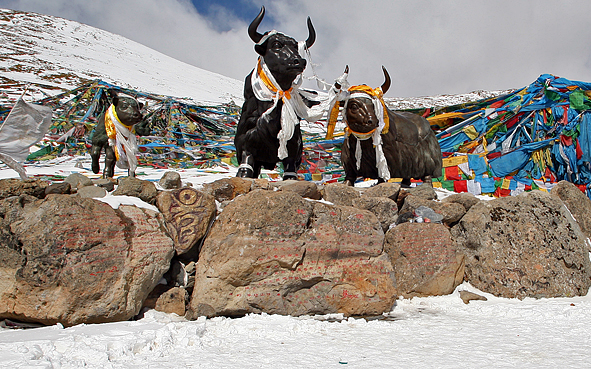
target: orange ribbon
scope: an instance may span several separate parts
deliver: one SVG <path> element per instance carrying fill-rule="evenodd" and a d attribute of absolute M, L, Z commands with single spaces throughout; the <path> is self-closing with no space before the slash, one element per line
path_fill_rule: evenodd
<path fill-rule="evenodd" d="M 261 60 L 259 59 L 257 66 L 257 72 L 263 82 L 267 88 L 273 92 L 279 94 L 279 98 L 287 97 L 285 98 L 290 99 L 291 99 L 291 94 L 293 87 L 292 87 L 285 91 L 281 90 L 280 90 L 273 84 L 269 78 L 262 69 Z"/>

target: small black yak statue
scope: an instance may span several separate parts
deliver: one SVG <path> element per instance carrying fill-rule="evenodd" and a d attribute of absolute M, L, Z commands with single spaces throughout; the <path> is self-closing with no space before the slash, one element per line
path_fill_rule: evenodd
<path fill-rule="evenodd" d="M 346 123 L 345 138 L 342 148 L 341 159 L 345 172 L 345 183 L 352 186 L 358 177 L 377 179 L 382 182 L 392 178 L 403 178 L 402 185 L 409 186 L 411 178 L 422 179 L 424 183 L 431 183 L 431 178 L 442 176 L 442 155 L 437 139 L 428 122 L 424 117 L 408 112 L 393 112 L 385 106 L 382 96 L 390 88 L 391 80 L 386 70 L 383 66 L 385 81 L 381 87 L 374 89 L 364 85 L 350 87 L 345 101 L 343 116 Z M 331 138 L 339 105 L 332 109 L 327 138 Z"/>
<path fill-rule="evenodd" d="M 108 94 L 112 101 L 108 109 L 99 116 L 92 140 L 91 154 L 92 164 L 92 170 L 95 174 L 100 172 L 99 162 L 101 151 L 105 150 L 105 167 L 103 173 L 103 178 L 113 178 L 115 165 L 122 169 L 128 169 L 129 176 L 135 176 L 135 170 L 137 166 L 137 160 L 136 156 L 138 149 L 135 134 L 146 136 L 151 132 L 147 121 L 143 121 L 143 116 L 141 112 L 143 104 L 137 101 L 135 97 L 129 95 L 118 93 L 114 90 L 109 90 Z"/>

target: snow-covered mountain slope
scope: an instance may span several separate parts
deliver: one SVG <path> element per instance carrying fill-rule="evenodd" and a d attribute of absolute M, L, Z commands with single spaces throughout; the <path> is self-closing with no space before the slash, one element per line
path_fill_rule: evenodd
<path fill-rule="evenodd" d="M 61 90 L 69 90 L 91 79 L 99 78 L 116 85 L 152 93 L 190 99 L 199 104 L 235 102 L 239 104 L 242 100 L 243 82 L 192 66 L 118 35 L 76 22 L 56 17 L 32 13 L 0 9 L 0 87 L 6 99 L 6 93 L 15 92 L 28 83 L 32 83 L 38 88 Z"/>

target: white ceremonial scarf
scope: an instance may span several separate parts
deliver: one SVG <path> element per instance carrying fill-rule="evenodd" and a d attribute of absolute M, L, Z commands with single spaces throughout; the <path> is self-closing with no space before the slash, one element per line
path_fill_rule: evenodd
<path fill-rule="evenodd" d="M 109 145 L 115 149 L 116 157 L 117 159 L 116 166 L 122 169 L 129 169 L 131 173 L 135 172 L 137 165 L 137 155 L 139 152 L 135 133 L 132 132 L 132 126 L 127 126 L 122 123 L 117 116 L 114 105 L 111 105 L 107 111 L 105 124 L 112 124 L 115 129 L 115 135 L 109 132 L 109 128 L 106 127 L 109 138 Z"/>
<path fill-rule="evenodd" d="M 303 82 L 302 73 L 297 76 L 289 90 L 283 92 L 265 63 L 263 58 L 259 56 L 257 67 L 253 71 L 251 75 L 251 80 L 252 88 L 256 98 L 262 101 L 273 101 L 273 105 L 268 110 L 264 112 L 262 116 L 268 115 L 277 105 L 280 98 L 283 102 L 280 121 L 281 123 L 281 129 L 277 136 L 279 143 L 278 158 L 283 159 L 288 156 L 286 144 L 288 140 L 292 138 L 296 125 L 300 123 L 300 118 L 309 121 L 315 121 L 321 119 L 327 108 L 327 103 L 325 102 L 314 106 L 310 108 L 306 106 L 302 97 L 307 92 L 298 90 Z M 305 42 L 298 42 L 300 51 L 305 50 Z"/>
<path fill-rule="evenodd" d="M 357 139 L 356 147 L 355 151 L 356 167 L 358 171 L 360 168 L 362 155 L 361 144 L 361 140 L 372 139 L 376 155 L 376 166 L 378 170 L 378 174 L 384 181 L 388 181 L 391 178 L 386 158 L 383 152 L 381 134 L 385 127 L 384 115 L 384 111 L 382 103 L 378 97 L 362 92 L 352 92 L 347 98 L 344 107 L 345 113 L 350 99 L 359 97 L 370 98 L 373 103 L 376 115 L 379 121 L 378 126 L 373 132 L 372 134 L 362 134 L 350 130 L 346 130 L 346 135 L 353 134 Z M 348 124 L 346 117 L 346 112 L 343 116 L 343 121 Z"/>

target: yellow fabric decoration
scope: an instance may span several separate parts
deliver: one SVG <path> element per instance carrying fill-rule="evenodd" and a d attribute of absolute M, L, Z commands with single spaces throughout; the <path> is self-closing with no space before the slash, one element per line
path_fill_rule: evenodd
<path fill-rule="evenodd" d="M 259 76 L 268 89 L 275 93 L 277 93 L 278 92 L 278 88 L 274 86 L 274 85 L 266 74 L 262 68 L 261 63 L 261 59 L 259 58 L 257 65 L 257 72 Z M 287 99 L 291 99 L 291 94 L 293 87 L 290 87 L 290 89 L 285 91 L 279 91 L 279 99 L 280 98 L 286 97 Z"/>
<path fill-rule="evenodd" d="M 509 189 L 511 180 L 506 178 L 504 178 L 501 186 L 502 189 Z"/>
<path fill-rule="evenodd" d="M 456 166 L 463 163 L 467 163 L 468 161 L 468 156 L 466 155 L 460 155 L 462 156 L 457 156 L 445 158 L 442 159 L 444 168 L 447 167 Z"/>
<path fill-rule="evenodd" d="M 340 106 L 340 105 L 339 101 L 336 101 L 330 112 L 327 127 L 327 133 L 325 139 L 329 140 L 334 138 L 334 131 L 338 117 Z"/>
<path fill-rule="evenodd" d="M 385 125 L 381 133 L 384 134 L 388 132 L 389 128 L 389 117 L 387 113 L 387 109 L 385 103 L 383 99 L 383 92 L 380 86 L 374 89 L 366 85 L 358 85 L 356 86 L 352 86 L 347 90 L 351 93 L 356 92 L 363 92 L 373 97 L 377 98 L 381 102 L 383 109 L 383 118 Z"/>
<path fill-rule="evenodd" d="M 108 138 L 115 140 L 117 132 L 116 131 L 115 124 L 112 120 L 110 114 L 105 114 L 105 127 Z M 110 109 L 112 110 L 113 115 L 118 122 L 125 127 L 131 131 L 134 125 L 126 125 L 121 122 L 117 115 L 116 110 L 114 105 L 111 105 Z M 120 158 L 119 153 L 116 147 L 113 147 L 116 158 L 117 161 Z"/>
<path fill-rule="evenodd" d="M 376 130 L 378 128 L 375 128 L 372 130 L 366 133 L 357 132 L 352 130 L 347 126 L 345 129 L 346 134 L 352 134 L 357 138 L 361 140 L 364 140 L 370 138 Z"/>
<path fill-rule="evenodd" d="M 469 126 L 463 128 L 462 131 L 472 140 L 476 139 L 479 135 L 478 131 L 476 129 L 473 125 L 469 125 Z"/>
<path fill-rule="evenodd" d="M 447 126 L 446 122 L 454 118 L 463 118 L 465 114 L 464 113 L 452 112 L 448 112 L 450 113 L 445 113 L 426 118 L 432 126 L 435 125 L 441 127 Z"/>

